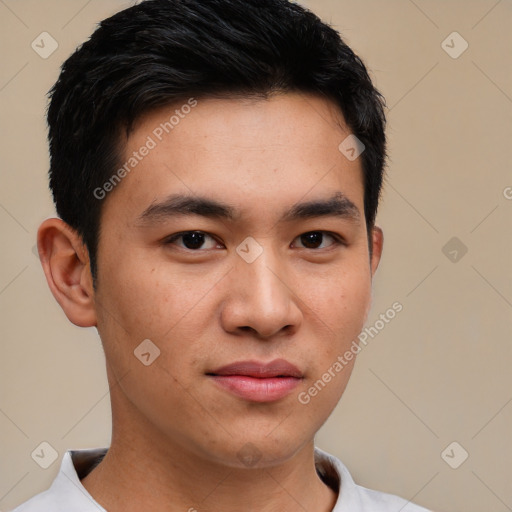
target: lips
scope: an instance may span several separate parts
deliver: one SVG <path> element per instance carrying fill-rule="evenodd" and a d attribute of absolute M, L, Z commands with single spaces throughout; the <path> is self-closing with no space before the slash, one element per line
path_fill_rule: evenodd
<path fill-rule="evenodd" d="M 285 397 L 299 384 L 303 377 L 302 372 L 294 365 L 283 359 L 277 359 L 268 363 L 253 361 L 240 361 L 219 368 L 206 374 L 222 389 L 247 401 L 260 402 L 272 402 Z"/>
<path fill-rule="evenodd" d="M 257 378 L 288 377 L 302 378 L 302 374 L 298 368 L 290 363 L 283 359 L 277 359 L 268 363 L 261 363 L 254 361 L 242 361 L 233 363 L 222 367 L 209 373 L 218 376 L 224 376 L 239 375 Z"/>

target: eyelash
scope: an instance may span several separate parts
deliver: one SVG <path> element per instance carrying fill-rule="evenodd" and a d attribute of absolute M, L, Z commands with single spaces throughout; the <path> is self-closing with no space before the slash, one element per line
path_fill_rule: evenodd
<path fill-rule="evenodd" d="M 308 249 L 312 251 L 319 251 L 327 249 L 334 246 L 346 245 L 342 237 L 336 234 L 329 231 L 321 230 L 312 230 L 314 231 L 309 231 L 297 236 L 296 239 L 309 234 L 315 233 L 319 233 L 330 236 L 334 241 L 331 245 L 326 248 L 314 248 L 300 247 L 300 249 Z M 191 230 L 174 234 L 164 240 L 164 245 L 173 245 L 175 241 L 179 239 L 188 234 L 194 233 L 206 235 L 214 240 L 217 239 L 213 236 L 206 232 L 197 230 Z M 179 247 L 180 249 L 191 252 L 204 252 L 206 249 L 191 249 L 184 247 Z"/>

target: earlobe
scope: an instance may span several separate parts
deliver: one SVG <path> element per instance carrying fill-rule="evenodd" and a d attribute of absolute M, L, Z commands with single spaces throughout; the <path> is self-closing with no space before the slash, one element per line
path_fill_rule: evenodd
<path fill-rule="evenodd" d="M 80 236 L 70 226 L 60 219 L 56 218 L 51 218 L 44 221 L 38 229 L 37 242 L 40 259 L 50 290 L 70 321 L 79 327 L 89 327 L 97 325 L 91 272 L 88 251 Z"/>
<path fill-rule="evenodd" d="M 372 277 L 374 276 L 379 264 L 381 258 L 383 247 L 383 232 L 381 228 L 375 225 L 372 230 L 372 235 L 373 245 L 371 263 L 371 269 Z"/>

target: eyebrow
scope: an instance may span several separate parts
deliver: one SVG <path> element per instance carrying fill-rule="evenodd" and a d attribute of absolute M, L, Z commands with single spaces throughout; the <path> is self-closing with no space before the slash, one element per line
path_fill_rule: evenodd
<path fill-rule="evenodd" d="M 163 222 L 173 216 L 199 215 L 207 218 L 222 219 L 234 221 L 240 217 L 239 211 L 234 207 L 223 202 L 204 197 L 190 195 L 174 194 L 159 202 L 155 202 L 148 206 L 136 219 L 136 224 L 142 226 Z M 361 221 L 361 214 L 356 205 L 340 192 L 327 199 L 321 199 L 298 203 L 293 206 L 281 216 L 279 222 L 289 222 L 321 217 L 337 217 L 357 223 Z"/>

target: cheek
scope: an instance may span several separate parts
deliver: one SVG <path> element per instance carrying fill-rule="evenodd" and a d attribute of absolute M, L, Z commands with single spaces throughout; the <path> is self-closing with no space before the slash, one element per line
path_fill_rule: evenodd
<path fill-rule="evenodd" d="M 144 340 L 149 339 L 160 350 L 159 363 L 172 370 L 200 349 L 200 343 L 187 343 L 187 340 L 199 340 L 201 333 L 211 321 L 211 305 L 209 300 L 213 292 L 212 288 L 223 276 L 214 271 L 204 275 L 197 271 L 185 270 L 163 263 L 137 262 L 133 259 L 120 258 L 117 265 L 105 265 L 104 275 L 101 279 L 98 297 L 98 329 L 103 340 L 107 340 L 105 350 L 111 357 L 111 362 L 121 370 L 140 364 L 134 357 L 134 351 Z"/>
<path fill-rule="evenodd" d="M 339 336 L 343 340 L 349 335 L 358 334 L 362 328 L 371 302 L 371 279 L 369 266 L 356 262 L 351 265 L 347 264 L 340 268 L 333 268 L 320 274 L 313 275 L 308 279 L 309 285 L 305 284 L 302 295 L 299 291 L 299 295 L 305 303 L 323 324 L 329 328 L 333 336 Z"/>
<path fill-rule="evenodd" d="M 358 336 L 363 328 L 371 301 L 371 280 L 369 266 L 355 264 L 316 280 L 315 292 L 308 295 L 307 303 L 312 306 L 310 321 L 314 326 L 312 332 L 317 339 L 315 346 L 308 349 L 311 365 L 308 385 L 320 381 L 318 385 L 321 391 L 311 390 L 321 396 L 313 407 L 317 407 L 325 412 L 336 404 L 345 388 L 353 368 L 358 350 L 357 346 Z M 348 358 L 344 357 L 348 352 Z"/>
<path fill-rule="evenodd" d="M 185 275 L 170 266 L 159 263 L 155 264 L 142 258 L 137 259 L 120 256 L 118 263 L 106 266 L 103 290 L 103 298 L 118 315 L 119 323 L 126 328 L 129 336 L 138 332 L 147 337 L 160 337 L 185 315 L 196 298 L 202 291 L 195 282 L 193 287 Z"/>

